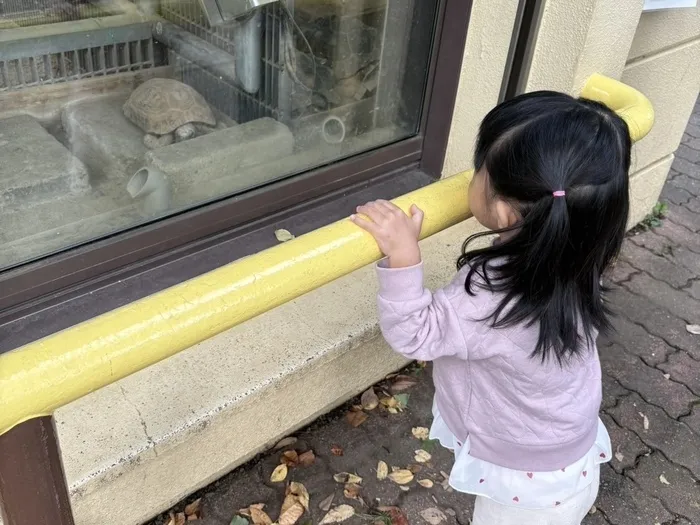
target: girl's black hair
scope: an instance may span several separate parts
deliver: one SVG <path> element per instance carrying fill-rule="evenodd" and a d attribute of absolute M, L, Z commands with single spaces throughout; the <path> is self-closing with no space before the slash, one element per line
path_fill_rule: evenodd
<path fill-rule="evenodd" d="M 466 292 L 474 296 L 476 285 L 504 295 L 495 309 L 487 318 L 497 328 L 524 323 L 530 326 L 539 323 L 539 337 L 532 355 L 545 360 L 553 356 L 561 363 L 579 354 L 593 341 L 596 333 L 610 329 L 609 310 L 604 301 L 601 274 L 619 254 L 629 214 L 628 173 L 630 167 L 631 141 L 626 122 L 603 104 L 558 93 L 541 91 L 518 96 L 494 108 L 482 121 L 475 153 L 475 169 L 486 169 L 488 190 L 510 203 L 522 218 L 505 241 L 487 248 L 467 251 L 467 246 L 478 234 L 466 240 L 457 267 L 469 266 L 465 284 Z M 554 197 L 555 191 L 565 191 L 565 197 Z M 473 280 L 476 274 L 484 281 L 478 284 Z"/>

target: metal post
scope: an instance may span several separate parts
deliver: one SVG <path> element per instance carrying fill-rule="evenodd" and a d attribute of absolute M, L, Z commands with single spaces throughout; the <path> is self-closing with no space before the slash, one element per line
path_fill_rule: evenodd
<path fill-rule="evenodd" d="M 4 525 L 74 525 L 62 463 L 52 417 L 42 417 L 29 420 L 17 426 L 0 437 L 0 509 Z"/>

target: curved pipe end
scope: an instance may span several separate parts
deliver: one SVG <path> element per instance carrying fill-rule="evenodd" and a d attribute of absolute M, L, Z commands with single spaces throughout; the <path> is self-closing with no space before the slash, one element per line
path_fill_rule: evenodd
<path fill-rule="evenodd" d="M 126 188 L 128 193 L 133 199 L 142 201 L 145 212 L 151 215 L 157 214 L 166 211 L 170 208 L 170 187 L 167 178 L 164 173 L 151 167 L 143 167 L 136 172 L 128 182 Z"/>
<path fill-rule="evenodd" d="M 600 74 L 593 74 L 587 81 L 581 93 L 581 97 L 600 102 L 612 109 L 625 120 L 628 125 L 632 142 L 637 142 L 646 136 L 653 126 L 655 117 L 653 106 L 647 97 L 637 90 L 619 81 Z"/>

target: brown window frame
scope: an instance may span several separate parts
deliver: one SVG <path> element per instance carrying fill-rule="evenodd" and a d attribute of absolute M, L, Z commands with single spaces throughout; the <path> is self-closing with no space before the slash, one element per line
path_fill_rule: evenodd
<path fill-rule="evenodd" d="M 227 237 L 227 232 L 245 231 L 271 217 L 291 210 L 308 209 L 354 188 L 371 185 L 374 180 L 386 180 L 386 173 L 397 175 L 418 171 L 432 180 L 439 178 L 444 159 L 458 85 L 472 0 L 437 0 L 437 12 L 422 113 L 418 133 L 412 137 L 237 196 L 226 198 L 174 216 L 121 232 L 4 272 L 0 273 L 0 329 L 25 315 L 57 304 L 88 283 L 101 287 L 117 282 L 138 270 L 160 265 L 204 242 L 215 245 L 218 239 Z"/>

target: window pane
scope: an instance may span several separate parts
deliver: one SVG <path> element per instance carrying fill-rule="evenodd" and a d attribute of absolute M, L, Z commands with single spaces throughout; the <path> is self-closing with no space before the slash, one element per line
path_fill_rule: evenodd
<path fill-rule="evenodd" d="M 123 0 L 3 0 L 0 9 L 0 270 L 224 197 L 232 196 L 417 134 L 435 21 L 435 0 Z"/>

